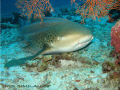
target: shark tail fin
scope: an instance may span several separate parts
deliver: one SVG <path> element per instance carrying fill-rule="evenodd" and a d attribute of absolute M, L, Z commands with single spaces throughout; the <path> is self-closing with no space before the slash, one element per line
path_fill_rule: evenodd
<path fill-rule="evenodd" d="M 40 54 L 41 54 L 48 48 L 45 46 L 44 45 L 43 49 L 36 53 L 35 55 L 26 57 L 25 58 L 15 59 L 8 62 L 3 66 L 6 68 L 10 68 L 8 67 L 16 66 L 20 65 L 25 64 L 26 61 L 31 60 L 32 60 Z"/>

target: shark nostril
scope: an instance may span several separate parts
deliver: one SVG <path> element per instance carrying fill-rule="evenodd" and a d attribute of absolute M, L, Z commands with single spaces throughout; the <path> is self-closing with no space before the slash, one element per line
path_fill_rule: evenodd
<path fill-rule="evenodd" d="M 94 39 L 93 35 L 91 39 L 91 40 Z"/>

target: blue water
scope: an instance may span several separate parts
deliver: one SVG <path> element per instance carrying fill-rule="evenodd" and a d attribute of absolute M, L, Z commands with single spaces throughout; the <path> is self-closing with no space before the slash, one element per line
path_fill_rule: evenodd
<path fill-rule="evenodd" d="M 2 16 L 5 15 L 11 14 L 11 12 L 19 12 L 19 10 L 20 9 L 16 8 L 15 4 L 17 0 L 1 0 L 1 12 Z M 50 0 L 50 2 L 53 8 L 58 7 L 66 6 L 67 5 L 71 5 L 70 0 L 58 0 L 60 1 L 56 0 Z M 78 0 L 76 0 L 76 2 L 81 2 Z"/>

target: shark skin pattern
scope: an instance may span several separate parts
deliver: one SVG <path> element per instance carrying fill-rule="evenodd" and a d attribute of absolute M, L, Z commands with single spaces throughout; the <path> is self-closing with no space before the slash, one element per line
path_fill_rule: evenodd
<path fill-rule="evenodd" d="M 42 23 L 41 23 L 38 21 L 29 25 L 27 25 L 21 29 L 21 31 L 25 39 L 25 40 L 29 42 L 29 44 L 28 46 L 38 52 L 35 55 L 23 58 L 12 60 L 6 63 L 6 64 L 3 66 L 8 68 L 10 67 L 23 64 L 28 60 L 31 60 L 38 56 L 38 55 L 42 54 L 50 54 L 59 53 L 70 52 L 78 50 L 86 46 L 90 43 L 93 38 L 93 35 L 91 31 L 86 27 L 74 22 L 70 21 L 66 19 L 58 18 L 51 18 L 47 17 L 49 18 L 44 18 Z"/>

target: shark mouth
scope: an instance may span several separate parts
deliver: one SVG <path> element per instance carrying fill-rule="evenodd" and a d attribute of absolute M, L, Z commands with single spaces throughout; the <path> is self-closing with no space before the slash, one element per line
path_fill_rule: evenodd
<path fill-rule="evenodd" d="M 82 45 L 90 43 L 93 38 L 94 37 L 90 37 L 92 38 L 84 42 L 78 43 L 78 45 Z"/>
<path fill-rule="evenodd" d="M 89 40 L 82 42 L 78 42 L 78 44 L 73 48 L 76 50 L 80 49 L 84 47 L 90 43 L 93 38 L 92 36 Z"/>

